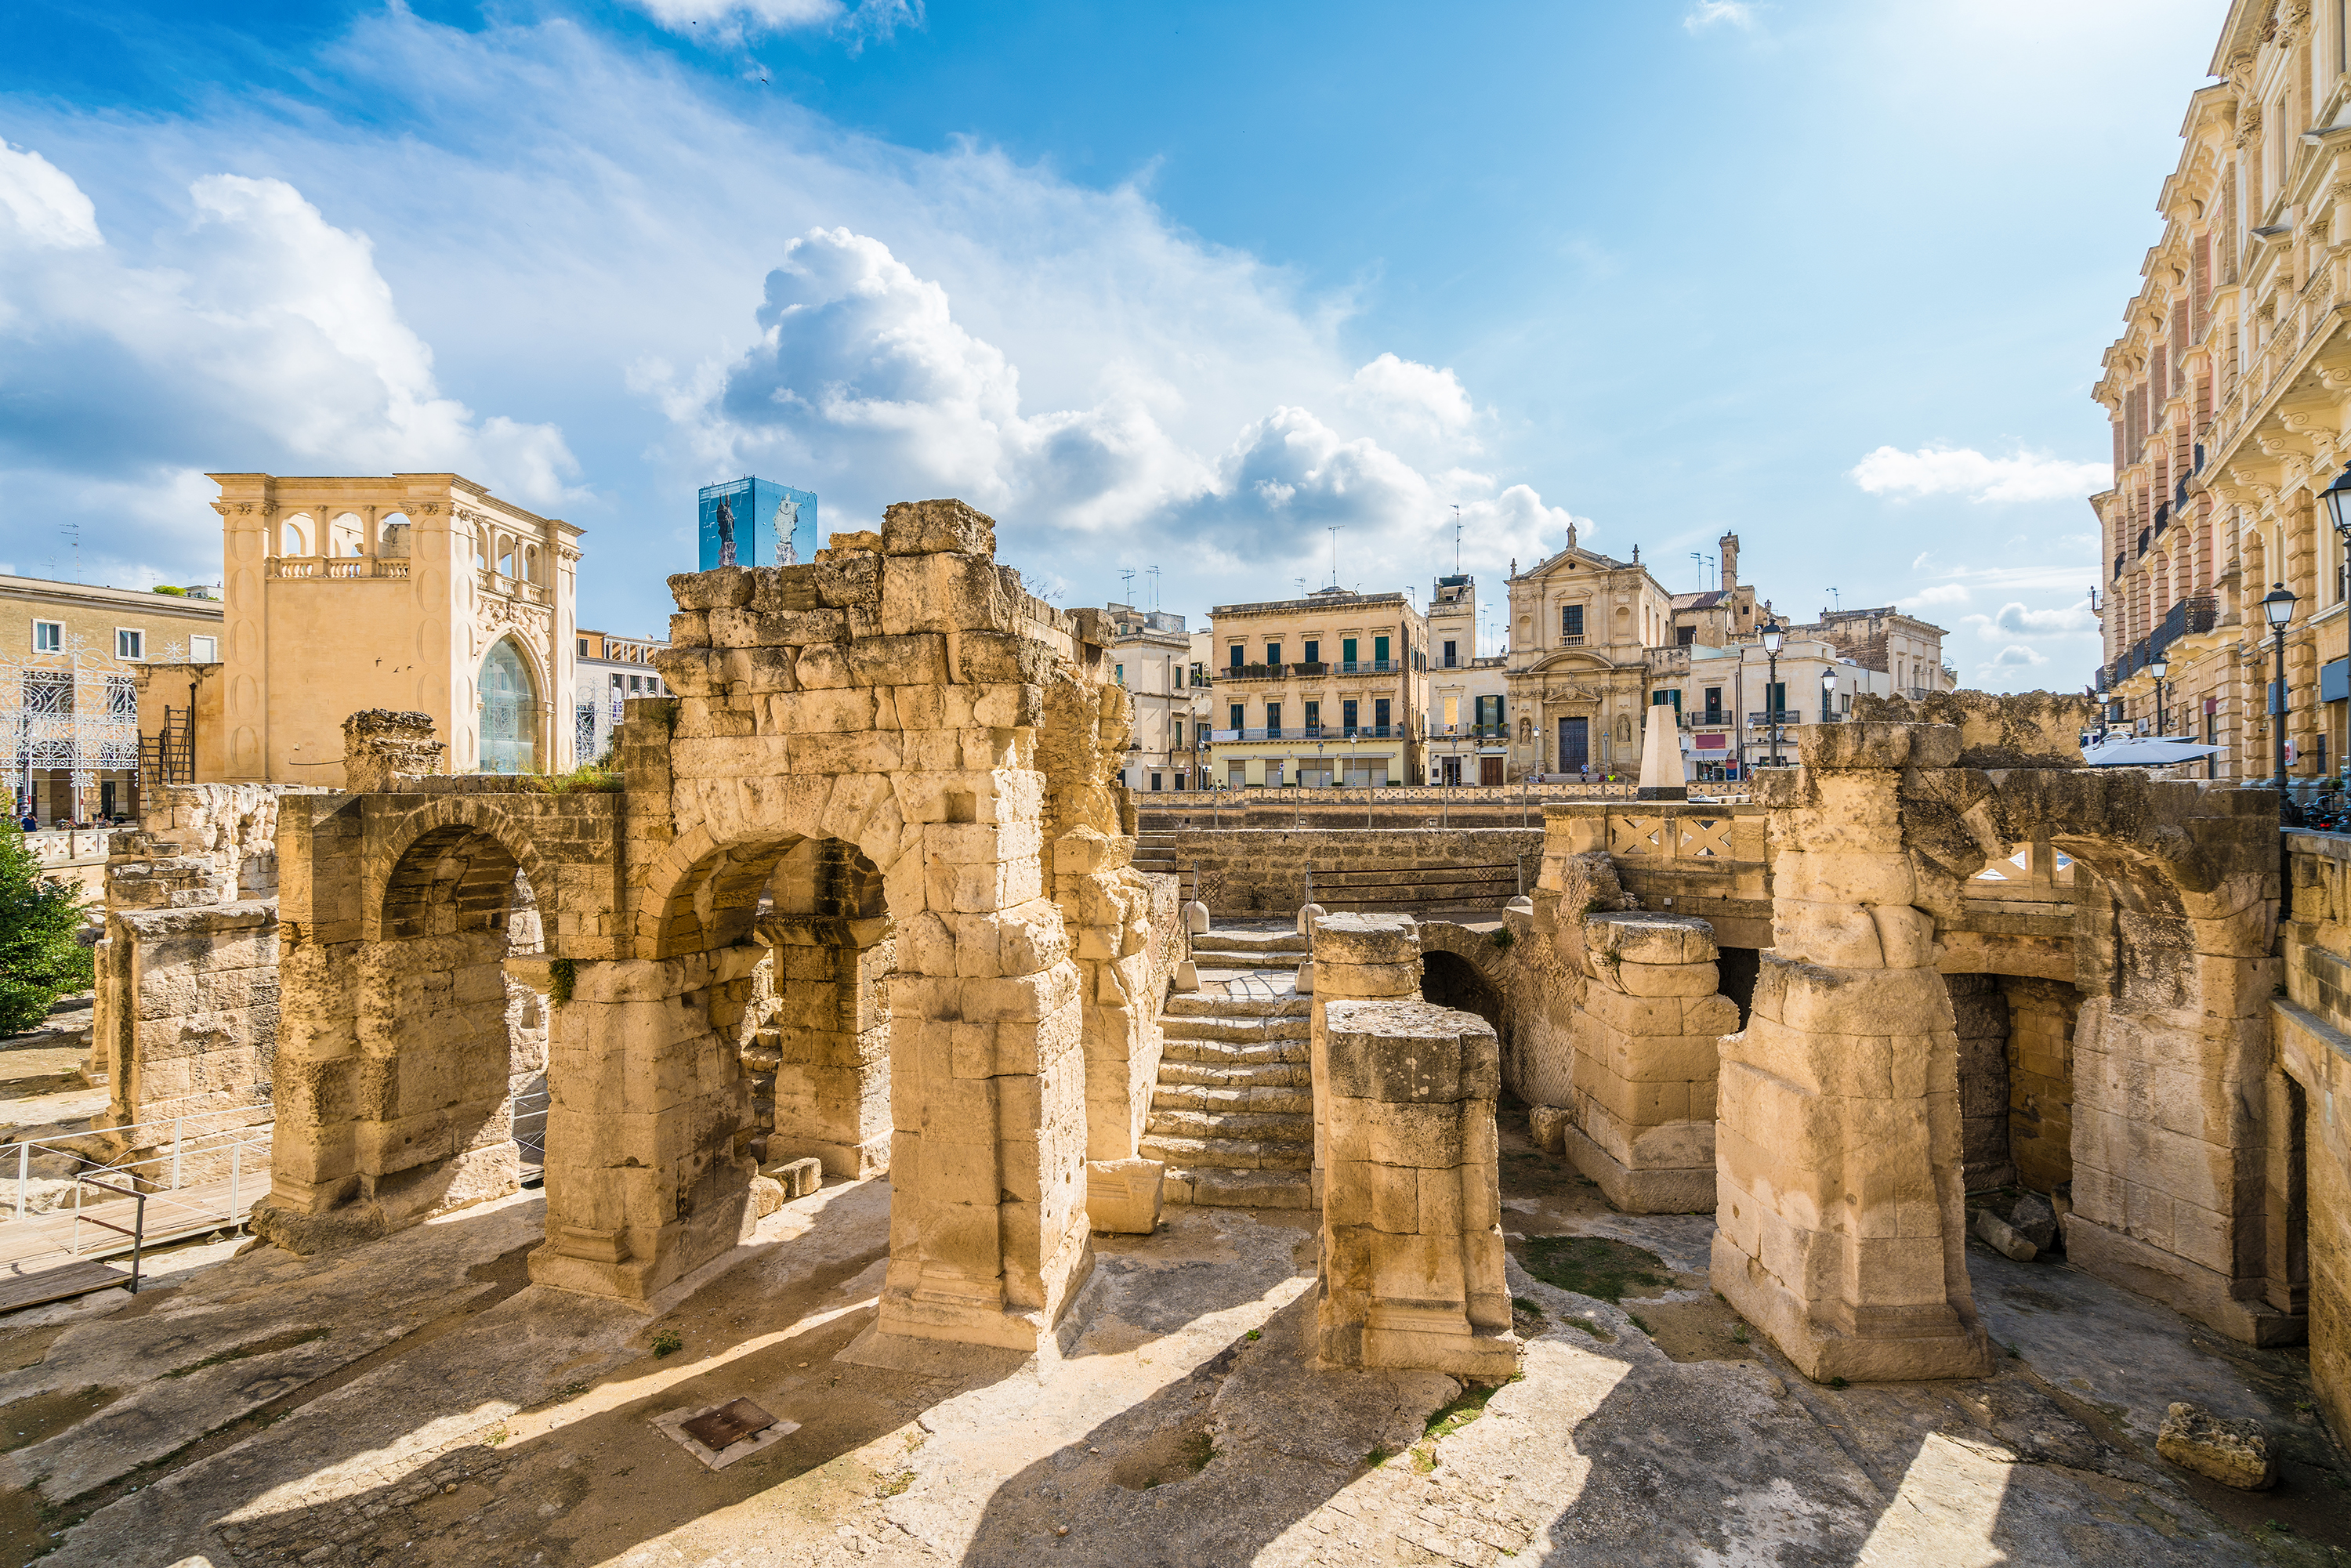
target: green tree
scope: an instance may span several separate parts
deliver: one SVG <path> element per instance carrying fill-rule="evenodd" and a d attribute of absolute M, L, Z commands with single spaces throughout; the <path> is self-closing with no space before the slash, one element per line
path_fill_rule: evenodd
<path fill-rule="evenodd" d="M 40 1022 L 58 996 L 90 988 L 94 982 L 94 954 L 75 938 L 85 919 L 83 897 L 70 883 L 42 875 L 18 825 L 0 823 L 0 1037 L 23 1031 Z"/>

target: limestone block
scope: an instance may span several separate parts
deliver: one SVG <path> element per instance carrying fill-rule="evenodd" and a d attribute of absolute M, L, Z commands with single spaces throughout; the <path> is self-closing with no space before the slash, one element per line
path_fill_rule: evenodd
<path fill-rule="evenodd" d="M 884 556 L 882 573 L 881 631 L 891 635 L 920 632 L 1013 631 L 1015 627 L 1013 604 L 1005 595 L 992 562 L 983 557 L 954 552 Z"/>
<path fill-rule="evenodd" d="M 2158 1432 L 2158 1453 L 2177 1465 L 2238 1490 L 2261 1490 L 2275 1486 L 2278 1477 L 2278 1461 L 2258 1420 L 2226 1420 L 2187 1402 L 2171 1403 Z"/>
<path fill-rule="evenodd" d="M 706 611 L 722 608 L 739 609 L 749 604 L 756 583 L 751 569 L 737 567 L 722 567 L 706 571 L 672 575 L 667 581 L 672 597 L 683 611 Z"/>
<path fill-rule="evenodd" d="M 2022 1235 L 1989 1208 L 1977 1211 L 1974 1227 L 1976 1233 L 1989 1245 L 2016 1261 L 2030 1262 L 2037 1257 L 2039 1249 L 2034 1242 Z"/>
<path fill-rule="evenodd" d="M 1570 1118 L 1566 1109 L 1555 1106 L 1536 1105 L 1529 1107 L 1530 1138 L 1536 1147 L 1546 1153 L 1556 1155 L 1562 1152 L 1564 1133 Z"/>
<path fill-rule="evenodd" d="M 940 499 L 893 505 L 885 509 L 879 547 L 886 555 L 902 556 L 950 552 L 985 558 L 993 556 L 995 546 L 995 521 L 958 500 Z"/>
<path fill-rule="evenodd" d="M 1086 1167 L 1086 1206 L 1090 1225 L 1094 1230 L 1131 1234 L 1150 1234 L 1157 1228 L 1161 1213 L 1165 1166 L 1163 1162 L 1140 1158 L 1088 1161 Z"/>
<path fill-rule="evenodd" d="M 1390 967 L 1418 963 L 1419 943 L 1416 924 L 1410 915 L 1343 913 L 1321 917 L 1314 927 L 1314 947 L 1318 960 L 1327 966 Z"/>
<path fill-rule="evenodd" d="M 1595 978 L 1613 981 L 1627 995 L 1648 998 L 1699 998 L 1716 995 L 1720 982 L 1714 963 L 1661 965 L 1623 961 L 1609 966 L 1594 958 Z"/>
<path fill-rule="evenodd" d="M 778 1202 L 810 1196 L 820 1188 L 822 1177 L 821 1162 L 814 1157 L 802 1157 L 775 1164 L 768 1167 L 765 1176 L 774 1181 L 780 1189 Z"/>
<path fill-rule="evenodd" d="M 948 681 L 946 638 L 934 632 L 909 635 L 856 637 L 844 645 L 845 663 L 852 684 L 863 685 L 938 685 Z"/>
<path fill-rule="evenodd" d="M 1405 964 L 1348 964 L 1324 955 L 1316 960 L 1316 982 L 1321 997 L 1332 999 L 1410 998 L 1420 991 L 1422 974 L 1418 960 Z"/>
<path fill-rule="evenodd" d="M 1591 949 L 1635 963 L 1664 966 L 1711 963 L 1718 955 L 1711 926 L 1700 919 L 1635 912 L 1594 915 L 1583 922 L 1586 943 Z"/>
<path fill-rule="evenodd" d="M 1006 683 L 1042 686 L 1050 677 L 1055 664 L 1051 651 L 1035 639 L 1012 632 L 977 630 L 963 632 L 957 639 L 957 675 L 962 681 L 976 683 Z"/>

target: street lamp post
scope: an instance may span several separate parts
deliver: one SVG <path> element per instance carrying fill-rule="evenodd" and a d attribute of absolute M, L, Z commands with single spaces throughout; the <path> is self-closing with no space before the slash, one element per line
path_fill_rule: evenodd
<path fill-rule="evenodd" d="M 2165 730 L 2164 720 L 2165 709 L 2163 684 L 2168 672 L 2168 657 L 2158 650 L 2150 659 L 2146 667 L 2155 681 L 2155 718 L 2154 734 L 2157 738 L 2161 738 Z"/>
<path fill-rule="evenodd" d="M 1774 621 L 1766 623 L 1761 630 L 1761 640 L 1767 653 L 1768 666 L 1765 716 L 1771 730 L 1771 764 L 1775 768 L 1781 765 L 1779 744 L 1779 710 L 1773 706 L 1777 701 L 1776 658 L 1783 641 L 1783 629 Z"/>
<path fill-rule="evenodd" d="M 2347 467 L 2321 496 L 2326 505 L 2331 523 L 2347 551 L 2351 551 L 2351 467 Z M 2351 573 L 2351 557 L 2338 568 L 2339 584 L 2338 599 L 2343 597 L 2342 589 L 2351 589 L 2351 580 L 2346 580 L 2342 574 Z"/>
<path fill-rule="evenodd" d="M 2111 694 L 2103 685 L 2095 691 L 2095 699 L 2098 706 L 2098 738 L 2103 742 L 2108 733 Z"/>
<path fill-rule="evenodd" d="M 1834 668 L 1831 666 L 1823 671 L 1821 681 L 1822 688 L 1822 723 L 1834 722 L 1834 701 L 1837 687 L 1837 677 Z"/>
<path fill-rule="evenodd" d="M 2287 792 L 2286 757 L 2286 698 L 2285 632 L 2296 602 L 2296 596 L 2281 581 L 2261 601 L 2262 612 L 2274 637 L 2276 678 L 2271 705 L 2273 733 L 2273 760 L 2283 825 L 2299 825 L 2299 815 Z M 2330 506 L 2335 505 L 2335 491 L 2328 491 Z"/>

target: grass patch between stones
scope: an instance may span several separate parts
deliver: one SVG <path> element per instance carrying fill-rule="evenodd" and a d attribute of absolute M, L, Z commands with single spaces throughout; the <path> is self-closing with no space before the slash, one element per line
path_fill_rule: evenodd
<path fill-rule="evenodd" d="M 1617 1305 L 1628 1291 L 1642 1294 L 1636 1286 L 1656 1290 L 1671 1287 L 1672 1279 L 1661 1259 L 1649 1250 L 1608 1238 L 1586 1236 L 1530 1237 L 1524 1244 L 1522 1262 L 1530 1274 L 1552 1286 Z"/>

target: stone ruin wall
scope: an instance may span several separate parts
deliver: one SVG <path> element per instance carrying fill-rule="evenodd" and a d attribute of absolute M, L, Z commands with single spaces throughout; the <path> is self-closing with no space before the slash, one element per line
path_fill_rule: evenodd
<path fill-rule="evenodd" d="M 1532 887 L 1543 852 L 1544 831 L 1538 826 L 1437 829 L 1412 825 L 1239 828 L 1203 826 L 1150 833 L 1155 862 L 1172 869 L 1185 899 L 1192 898 L 1196 864 L 1200 899 L 1218 920 L 1284 919 L 1307 904 L 1307 868 L 1316 874 L 1312 901 L 1327 908 L 1443 907 L 1454 902 L 1499 908 L 1511 897 Z M 1348 895 L 1348 883 L 1370 883 L 1374 878 L 1324 873 L 1392 871 L 1395 886 L 1382 886 L 1379 904 Z M 1513 864 L 1524 866 L 1523 887 L 1511 876 Z M 1502 868 L 1464 873 L 1466 866 Z"/>
<path fill-rule="evenodd" d="M 280 801 L 297 787 L 200 784 L 144 790 L 141 825 L 114 833 L 106 874 L 105 933 L 96 950 L 97 990 L 90 1073 L 110 1090 L 105 1126 L 141 1129 L 115 1137 L 110 1156 L 146 1156 L 166 1134 L 144 1124 L 164 1118 L 196 1116 L 190 1133 L 225 1128 L 233 1119 L 215 1114 L 268 1100 L 279 1025 L 277 826 Z"/>
<path fill-rule="evenodd" d="M 277 1063 L 280 1156 L 259 1229 L 298 1249 L 337 1244 L 510 1186 L 498 1091 L 478 1010 L 525 880 L 569 998 L 552 1010 L 547 1047 L 549 1238 L 531 1260 L 541 1283 L 638 1298 L 733 1244 L 748 1222 L 752 1171 L 795 1139 L 830 1144 L 841 1165 L 890 1169 L 895 1219 L 883 1317 L 887 1333 L 1033 1345 L 1091 1267 L 1084 1219 L 1101 1177 L 1132 1210 L 1135 1143 L 1156 1069 L 1162 994 L 1186 953 L 1173 883 L 1133 869 L 1133 808 L 1113 778 L 1132 724 L 1130 698 L 1105 677 L 1098 616 L 1054 612 L 992 559 L 993 525 L 956 502 L 891 507 L 881 535 L 841 535 L 810 566 L 681 575 L 664 675 L 675 696 L 633 704 L 619 748 L 622 792 L 550 797 L 527 780 L 404 777 L 309 804 L 285 828 L 287 1017 Z M 823 908 L 761 899 L 806 845 L 857 857 L 863 892 Z"/>
<path fill-rule="evenodd" d="M 2337 834 L 2287 833 L 2292 902 L 2280 928 L 2283 994 L 2271 1001 L 2273 1029 L 2265 1106 L 2270 1156 L 2266 1209 L 2271 1270 L 2269 1301 L 2283 1312 L 2306 1312 L 2313 1384 L 2334 1433 L 2351 1434 L 2351 841 Z"/>

